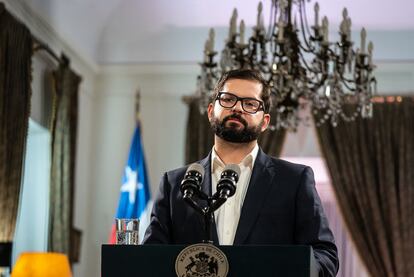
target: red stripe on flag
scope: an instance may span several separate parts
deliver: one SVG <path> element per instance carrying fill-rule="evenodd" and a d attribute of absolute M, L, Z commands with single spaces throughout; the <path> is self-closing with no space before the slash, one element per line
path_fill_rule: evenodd
<path fill-rule="evenodd" d="M 115 224 L 113 224 L 111 230 L 109 240 L 109 244 L 116 244 L 116 233 Z"/>

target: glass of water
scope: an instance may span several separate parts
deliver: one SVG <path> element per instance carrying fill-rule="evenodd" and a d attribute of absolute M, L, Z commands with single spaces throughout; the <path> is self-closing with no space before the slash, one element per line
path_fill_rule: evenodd
<path fill-rule="evenodd" d="M 139 219 L 134 218 L 130 219 L 121 218 L 117 218 L 115 219 L 116 229 L 116 244 L 133 245 L 138 245 L 139 243 Z"/>

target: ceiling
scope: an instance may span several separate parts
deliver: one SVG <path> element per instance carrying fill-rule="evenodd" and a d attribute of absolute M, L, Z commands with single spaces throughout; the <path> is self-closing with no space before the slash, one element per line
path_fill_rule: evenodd
<path fill-rule="evenodd" d="M 237 6 L 239 17 L 245 20 L 247 26 L 255 26 L 258 1 L 224 0 L 153 0 L 149 1 L 139 0 L 20 0 L 52 26 L 69 44 L 92 60 L 99 64 L 140 63 L 193 62 L 201 60 L 204 42 L 207 37 L 209 27 L 215 27 L 217 35 L 216 49 L 221 48 L 228 31 L 227 27 L 233 8 Z M 400 33 L 400 38 L 408 40 L 414 40 L 414 1 L 410 0 L 379 1 L 367 0 L 319 0 L 321 15 L 327 15 L 331 25 L 337 26 L 342 18 L 342 8 L 347 6 L 355 32 L 359 31 L 362 25 L 368 29 L 368 39 L 371 33 L 375 39 L 380 40 L 384 33 Z M 309 22 L 313 22 L 313 8 L 314 0 L 307 6 Z M 265 22 L 268 18 L 270 0 L 264 0 Z M 406 51 L 410 54 L 412 48 L 408 47 Z M 334 26 L 330 31 L 335 32 Z M 413 34 L 412 38 L 408 37 Z"/>

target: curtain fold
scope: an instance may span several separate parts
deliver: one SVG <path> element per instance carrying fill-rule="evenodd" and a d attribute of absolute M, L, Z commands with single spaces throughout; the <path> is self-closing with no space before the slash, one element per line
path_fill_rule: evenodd
<path fill-rule="evenodd" d="M 194 162 L 203 158 L 209 153 L 214 143 L 214 136 L 208 120 L 207 113 L 203 114 L 200 113 L 199 104 L 199 99 L 195 97 L 186 97 L 184 101 L 185 101 L 189 108 L 186 133 L 186 148 L 185 159 L 187 164 Z M 286 133 L 285 129 L 279 130 L 271 130 L 267 129 L 260 137 L 258 143 L 264 152 L 272 156 L 278 157 L 281 152 Z M 273 116 L 272 120 L 277 117 Z"/>
<path fill-rule="evenodd" d="M 14 233 L 18 209 L 20 191 L 22 180 L 22 176 L 28 127 L 28 122 L 30 111 L 31 89 L 31 68 L 32 46 L 32 37 L 29 30 L 9 13 L 5 8 L 3 3 L 0 3 L 0 242 L 12 241 Z"/>
<path fill-rule="evenodd" d="M 413 98 L 393 98 L 391 103 L 384 97 L 382 102 L 374 103 L 374 116 L 371 120 L 358 118 L 355 122 L 341 123 L 335 128 L 326 123 L 317 129 L 318 139 L 330 173 L 337 198 L 346 223 L 357 248 L 368 270 L 372 276 L 411 276 L 414 271 L 414 204 L 414 104 Z"/>
<path fill-rule="evenodd" d="M 72 255 L 78 251 L 78 247 L 72 243 L 75 241 L 79 243 L 79 238 L 73 236 L 77 233 L 73 228 L 73 213 L 75 178 L 76 142 L 77 134 L 78 106 L 78 91 L 81 78 L 70 69 L 68 65 L 62 63 L 57 70 L 52 73 L 52 77 L 54 85 L 53 98 L 53 107 L 51 125 L 52 142 L 51 147 L 52 151 L 51 166 L 50 198 L 49 243 L 49 251 L 58 252 L 66 254 L 72 262 L 77 259 Z"/>
<path fill-rule="evenodd" d="M 258 140 L 258 143 L 264 152 L 271 156 L 275 157 L 279 157 L 281 153 L 283 146 L 287 133 L 286 129 L 282 128 L 278 130 L 274 129 L 273 130 L 269 127 L 266 131 L 262 133 Z M 276 126 L 276 118 L 277 118 L 276 114 L 274 110 L 270 111 L 271 119 L 271 123 L 269 123 L 273 126 Z"/>

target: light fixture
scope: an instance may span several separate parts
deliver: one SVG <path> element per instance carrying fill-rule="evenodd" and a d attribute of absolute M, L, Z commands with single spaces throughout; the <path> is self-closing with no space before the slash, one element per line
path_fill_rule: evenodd
<path fill-rule="evenodd" d="M 68 259 L 66 255 L 58 253 L 34 252 L 25 252 L 20 255 L 12 271 L 11 277 L 70 277 L 72 276 L 70 268 Z"/>
<path fill-rule="evenodd" d="M 328 20 L 326 16 L 320 21 L 319 6 L 318 2 L 314 4 L 315 19 L 313 25 L 309 26 L 306 15 L 305 0 L 272 0 L 269 26 L 265 29 L 262 2 L 258 6 L 257 21 L 250 38 L 245 41 L 245 24 L 242 19 L 237 31 L 237 9 L 234 9 L 230 22 L 229 35 L 219 61 L 214 61 L 217 53 L 214 49 L 215 30 L 210 29 L 209 36 L 204 48 L 204 60 L 201 64 L 201 73 L 198 77 L 197 84 L 197 95 L 200 99 L 200 111 L 204 112 L 209 96 L 222 72 L 233 69 L 252 68 L 260 71 L 270 85 L 273 104 L 272 115 L 276 118 L 271 128 L 284 128 L 295 131 L 301 121 L 307 123 L 309 116 L 304 117 L 300 111 L 308 108 L 317 117 L 316 126 L 328 121 L 335 127 L 339 120 L 352 121 L 358 116 L 367 117 L 372 117 L 372 107 L 371 98 L 376 92 L 376 80 L 373 74 L 374 67 L 373 60 L 373 42 L 366 43 L 366 30 L 362 29 L 361 34 L 360 47 L 354 49 L 354 43 L 351 37 L 351 20 L 345 7 L 343 11 L 339 31 L 339 41 L 333 43 L 329 39 Z M 353 109 L 345 108 L 348 104 L 352 104 Z"/>

